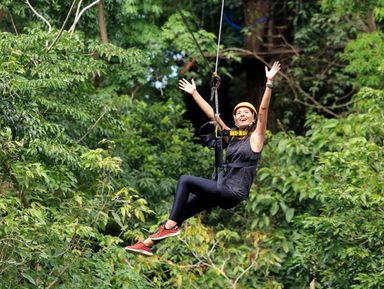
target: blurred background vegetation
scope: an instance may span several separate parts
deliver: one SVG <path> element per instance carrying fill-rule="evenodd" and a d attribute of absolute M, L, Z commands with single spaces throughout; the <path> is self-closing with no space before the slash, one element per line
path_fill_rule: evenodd
<path fill-rule="evenodd" d="M 230 124 L 232 105 L 242 100 L 259 104 L 265 85 L 264 66 L 279 60 L 284 68 L 275 82 L 268 124 L 269 132 L 261 163 L 248 201 L 229 211 L 218 210 L 191 219 L 184 225 L 180 237 L 165 241 L 155 248 L 155 257 L 147 258 L 127 254 L 122 247 L 143 238 L 167 217 L 178 176 L 187 173 L 209 178 L 213 165 L 213 153 L 201 144 L 196 131 L 207 120 L 192 99 L 178 90 L 177 83 L 180 78 L 195 79 L 200 92 L 209 100 L 211 74 L 215 60 L 221 3 L 217 0 L 101 0 L 95 1 L 1 0 L 0 8 L 0 288 L 327 288 L 384 288 L 384 164 L 384 41 L 383 34 L 384 0 L 309 0 L 226 0 L 219 67 L 222 83 L 219 91 L 221 116 Z M 202 56 L 187 27 L 192 31 L 203 51 Z"/>

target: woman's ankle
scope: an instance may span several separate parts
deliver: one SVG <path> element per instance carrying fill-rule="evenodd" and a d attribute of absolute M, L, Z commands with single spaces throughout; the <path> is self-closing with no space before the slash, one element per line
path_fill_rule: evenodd
<path fill-rule="evenodd" d="M 177 227 L 177 222 L 172 220 L 168 219 L 165 224 L 166 225 L 164 225 L 166 229 L 170 229 L 175 227 L 176 225 Z"/>
<path fill-rule="evenodd" d="M 148 238 L 149 239 L 144 240 L 142 243 L 148 247 L 150 247 L 150 248 L 154 246 L 155 243 L 152 241 L 154 240 L 152 240 Z"/>

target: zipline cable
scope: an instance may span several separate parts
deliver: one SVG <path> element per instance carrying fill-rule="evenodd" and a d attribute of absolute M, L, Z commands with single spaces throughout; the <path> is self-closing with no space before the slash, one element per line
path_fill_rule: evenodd
<path fill-rule="evenodd" d="M 221 181 L 222 173 L 224 168 L 223 161 L 223 138 L 221 133 L 222 129 L 219 124 L 220 115 L 219 110 L 218 89 L 222 80 L 218 74 L 218 69 L 222 28 L 224 13 L 225 0 L 222 0 L 219 29 L 217 47 L 216 54 L 215 69 L 212 74 L 211 81 L 211 96 L 210 101 L 211 101 L 214 114 L 215 132 L 215 178 L 218 182 L 218 187 L 222 186 L 221 185 Z M 179 6 L 181 4 L 177 5 L 177 9 L 188 31 L 191 35 L 195 43 L 207 66 L 211 71 L 210 65 L 193 33 L 188 24 L 188 23 Z"/>
<path fill-rule="evenodd" d="M 225 0 L 222 0 L 219 29 L 217 46 L 215 66 L 215 70 L 212 75 L 211 86 L 211 103 L 213 100 L 213 105 L 215 124 L 215 178 L 217 182 L 218 189 L 220 189 L 222 181 L 222 173 L 224 169 L 223 152 L 223 138 L 221 134 L 221 128 L 219 124 L 220 115 L 219 108 L 218 89 L 221 83 L 221 79 L 218 73 L 218 65 L 219 59 L 222 28 Z"/>
<path fill-rule="evenodd" d="M 224 8 L 225 0 L 222 0 L 221 12 L 220 19 L 219 31 L 218 38 L 217 49 L 216 58 L 215 69 L 214 73 L 217 74 L 218 66 L 219 55 L 220 49 L 221 36 L 222 30 L 222 25 L 224 12 Z"/>

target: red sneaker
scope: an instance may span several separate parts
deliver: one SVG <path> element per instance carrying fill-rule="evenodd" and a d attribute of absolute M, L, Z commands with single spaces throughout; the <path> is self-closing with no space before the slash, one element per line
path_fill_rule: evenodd
<path fill-rule="evenodd" d="M 176 236 L 180 234 L 180 228 L 177 226 L 172 227 L 174 228 L 166 229 L 164 224 L 162 225 L 160 225 L 159 229 L 153 234 L 152 234 L 148 237 L 153 240 L 161 240 L 167 238 L 167 237 Z"/>
<path fill-rule="evenodd" d="M 126 246 L 125 249 L 126 251 L 143 255 L 148 256 L 152 256 L 153 254 L 151 248 L 147 246 L 143 243 L 141 242 L 137 242 L 137 243 L 131 246 Z"/>

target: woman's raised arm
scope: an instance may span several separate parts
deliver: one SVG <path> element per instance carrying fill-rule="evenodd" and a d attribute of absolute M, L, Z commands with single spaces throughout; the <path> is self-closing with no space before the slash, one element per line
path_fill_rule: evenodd
<path fill-rule="evenodd" d="M 200 108 L 207 116 L 210 120 L 214 121 L 215 119 L 214 112 L 212 108 L 199 93 L 196 88 L 196 85 L 193 79 L 190 82 L 185 79 L 181 79 L 180 81 L 179 79 L 179 88 L 184 91 L 191 95 Z M 223 129 L 231 129 L 219 118 L 218 122 Z"/>
<path fill-rule="evenodd" d="M 266 86 L 261 103 L 259 109 L 257 119 L 256 129 L 251 136 L 251 146 L 253 151 L 258 152 L 262 150 L 264 144 L 265 136 L 267 125 L 268 112 L 273 85 L 273 80 L 274 78 L 280 70 L 280 64 L 277 60 L 273 65 L 269 71 L 267 67 L 265 67 L 265 71 L 267 80 Z"/>

